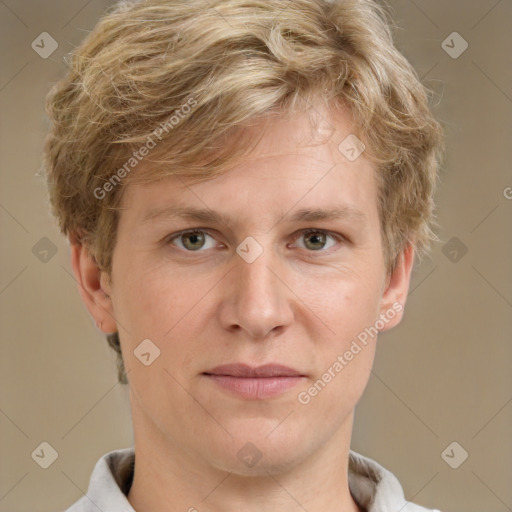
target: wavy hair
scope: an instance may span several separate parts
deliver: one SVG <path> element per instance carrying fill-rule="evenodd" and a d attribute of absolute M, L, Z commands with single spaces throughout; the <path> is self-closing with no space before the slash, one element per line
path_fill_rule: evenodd
<path fill-rule="evenodd" d="M 244 139 L 244 128 L 256 119 L 287 112 L 306 110 L 319 101 L 332 108 L 339 104 L 349 108 L 354 122 L 353 132 L 366 144 L 365 157 L 375 163 L 381 228 L 386 267 L 391 273 L 405 245 L 412 243 L 419 258 L 426 254 L 435 236 L 434 194 L 444 145 L 441 125 L 434 119 L 429 106 L 432 94 L 420 81 L 414 69 L 393 44 L 391 13 L 373 0 L 180 0 L 152 0 L 148 1 L 122 1 L 106 14 L 70 56 L 68 74 L 53 87 L 47 98 L 47 114 L 51 125 L 44 147 L 44 166 L 51 207 L 61 230 L 71 241 L 86 244 L 101 270 L 110 276 L 122 192 L 129 183 L 144 183 L 177 174 L 199 182 L 226 172 L 253 149 L 259 140 Z M 155 164 L 146 166 L 143 173 L 125 165 L 157 133 L 160 140 L 145 159 Z M 127 383 L 118 332 L 106 336 L 118 355 L 118 381 Z M 194 103 L 193 114 L 177 116 L 191 99 Z M 168 126 L 173 115 L 179 117 L 179 124 Z"/>

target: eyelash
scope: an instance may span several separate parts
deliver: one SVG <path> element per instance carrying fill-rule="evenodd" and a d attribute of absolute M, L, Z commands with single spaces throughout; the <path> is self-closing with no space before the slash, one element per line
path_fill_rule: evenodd
<path fill-rule="evenodd" d="M 347 243 L 348 239 L 342 235 L 321 229 L 308 228 L 300 231 L 296 237 L 294 237 L 294 243 L 299 237 L 314 233 L 320 233 L 324 234 L 340 243 Z M 202 233 L 214 238 L 207 229 L 197 228 L 179 232 L 169 236 L 164 241 L 165 245 L 173 245 L 172 242 L 176 239 L 178 239 L 182 236 L 187 234 Z M 331 252 L 336 249 L 334 246 L 326 250 L 322 249 L 317 250 L 317 251 L 305 249 L 307 253 L 319 253 L 322 255 L 330 255 Z M 204 252 L 204 249 L 199 249 L 196 251 L 191 251 L 177 247 L 176 248 L 188 253 L 197 253 Z M 313 254 L 308 254 L 308 257 L 314 258 Z"/>

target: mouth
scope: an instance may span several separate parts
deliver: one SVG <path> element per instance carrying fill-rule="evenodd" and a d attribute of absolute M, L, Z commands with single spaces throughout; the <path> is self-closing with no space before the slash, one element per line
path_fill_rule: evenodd
<path fill-rule="evenodd" d="M 245 364 L 230 364 L 226 365 L 220 365 L 204 373 L 207 375 L 228 376 L 242 378 L 262 378 L 285 377 L 292 377 L 305 376 L 296 370 L 283 365 L 275 364 L 268 364 L 256 367 L 252 367 Z"/>
<path fill-rule="evenodd" d="M 243 398 L 255 400 L 269 398 L 283 393 L 293 388 L 306 378 L 306 375 L 294 369 L 283 365 L 275 364 L 267 364 L 262 366 L 254 367 L 244 364 L 231 364 L 227 365 L 220 365 L 202 374 L 222 389 Z"/>

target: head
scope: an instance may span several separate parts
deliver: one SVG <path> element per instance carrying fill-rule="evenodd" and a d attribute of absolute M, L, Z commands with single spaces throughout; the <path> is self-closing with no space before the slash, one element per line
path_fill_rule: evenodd
<path fill-rule="evenodd" d="M 215 403 L 213 417 L 234 404 L 216 395 L 200 377 L 215 365 L 243 360 L 256 362 L 285 361 L 298 367 L 309 377 L 300 390 L 304 393 L 333 363 L 350 348 L 364 329 L 373 327 L 380 317 L 383 331 L 401 320 L 413 259 L 423 257 L 436 237 L 433 199 L 442 149 L 442 133 L 429 108 L 429 95 L 410 65 L 393 45 L 389 13 L 371 0 L 214 0 L 206 10 L 202 0 L 123 2 L 103 18 L 71 56 L 69 73 L 50 92 L 46 108 L 52 125 L 45 147 L 45 163 L 52 209 L 75 252 L 74 266 L 77 276 L 82 268 L 81 296 L 118 356 L 118 379 L 130 383 L 132 398 L 164 432 L 181 433 L 183 439 L 198 426 L 156 406 L 170 401 L 177 407 L 186 407 L 191 394 L 206 403 Z M 317 439 L 350 415 L 366 384 L 373 359 L 374 343 L 370 343 L 309 406 L 312 415 L 322 419 L 345 388 L 345 405 Z M 224 427 L 227 432 L 241 431 L 247 438 L 277 421 L 278 399 L 268 404 L 239 402 Z M 312 261 L 296 253 L 319 250 L 291 236 L 310 225 L 327 231 L 326 244 L 330 233 L 342 233 L 341 249 Z M 206 208 L 224 214 L 222 219 L 185 220 L 150 216 L 152 208 Z M 345 208 L 340 220 L 291 221 L 297 209 Z M 147 368 L 133 353 L 145 338 L 160 350 L 160 356 Z M 170 248 L 169 233 L 203 227 L 210 231 L 193 239 L 197 253 L 187 237 L 174 237 Z M 296 443 L 305 427 L 299 419 L 282 434 Z M 236 248 L 250 236 L 248 251 L 262 253 L 249 263 Z M 226 433 L 211 425 L 219 445 L 229 445 Z M 155 394 L 148 402 L 142 391 L 150 387 Z M 396 312 L 384 322 L 382 315 L 392 309 Z M 256 414 L 264 424 L 249 424 Z"/>

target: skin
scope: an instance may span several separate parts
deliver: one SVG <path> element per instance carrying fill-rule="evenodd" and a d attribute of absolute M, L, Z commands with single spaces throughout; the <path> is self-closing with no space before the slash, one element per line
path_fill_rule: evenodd
<path fill-rule="evenodd" d="M 312 131 L 306 114 L 296 114 L 274 118 L 254 152 L 226 174 L 188 187 L 186 180 L 171 177 L 151 185 L 128 185 L 123 198 L 111 279 L 99 270 L 83 246 L 73 243 L 70 253 L 82 300 L 104 333 L 119 331 L 129 384 L 136 452 L 135 477 L 127 499 L 138 512 L 154 510 L 230 512 L 297 511 L 321 512 L 360 511 L 348 490 L 347 469 L 354 410 L 368 382 L 374 358 L 375 337 L 306 405 L 299 403 L 297 394 L 310 388 L 349 347 L 358 335 L 398 303 L 405 305 L 415 250 L 410 245 L 404 250 L 392 275 L 386 273 L 379 223 L 375 171 L 363 154 L 352 163 L 337 149 L 340 142 L 352 132 L 348 111 L 318 109 L 320 124 Z M 202 374 L 218 365 L 239 362 L 256 365 L 279 362 L 306 375 L 295 388 L 267 399 L 251 400 L 229 393 Z M 213 209 L 230 217 L 228 224 L 164 218 L 142 224 L 141 219 L 152 208 L 179 205 Z M 328 208 L 350 205 L 366 215 L 364 222 L 349 218 L 302 222 L 288 221 L 297 208 Z M 137 346 L 148 337 L 160 349 L 160 356 L 146 367 L 133 354 Z M 250 264 L 237 255 L 236 247 L 249 235 L 263 248 L 263 253 Z M 257 464 L 249 468 L 236 455 L 250 441 L 262 455 Z M 201 228 L 207 230 L 204 240 L 185 237 L 170 239 L 175 232 Z M 386 330 L 400 323 L 402 310 L 380 330 Z M 307 235 L 301 232 L 309 228 L 326 232 L 325 240 L 319 233 Z"/>

